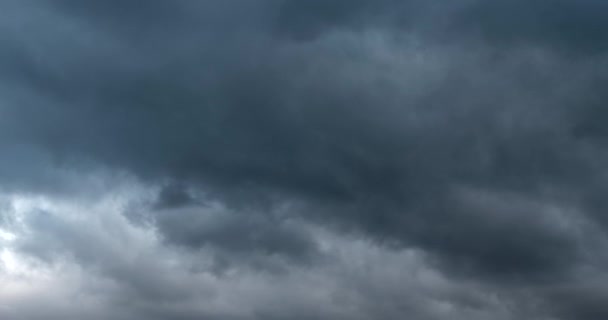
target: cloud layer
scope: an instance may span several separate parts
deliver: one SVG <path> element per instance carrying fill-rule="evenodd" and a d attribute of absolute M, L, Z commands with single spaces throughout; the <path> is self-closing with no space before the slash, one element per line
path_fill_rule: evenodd
<path fill-rule="evenodd" d="M 339 0 L 171 1 L 12 1 L 1 3 L 0 114 L 0 262 L 0 317 L 11 319 L 363 319 L 604 319 L 608 313 L 602 302 L 608 294 L 606 244 L 606 138 L 603 84 L 606 80 L 607 6 L 599 1 L 393 1 Z"/>

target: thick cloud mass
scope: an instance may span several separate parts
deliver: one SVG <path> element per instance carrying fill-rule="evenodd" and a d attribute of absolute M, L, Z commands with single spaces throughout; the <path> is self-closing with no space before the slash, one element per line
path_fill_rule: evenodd
<path fill-rule="evenodd" d="M 606 200 L 608 157 L 604 84 L 607 79 L 608 6 L 601 1 L 360 0 L 100 1 L 5 1 L 0 4 L 0 151 L 0 319 L 417 319 L 605 319 L 608 270 Z"/>

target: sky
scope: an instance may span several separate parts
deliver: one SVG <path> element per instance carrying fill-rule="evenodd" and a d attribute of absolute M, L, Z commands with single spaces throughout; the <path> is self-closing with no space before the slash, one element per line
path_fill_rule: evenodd
<path fill-rule="evenodd" d="M 202 0 L 4 0 L 0 6 L 0 319 L 13 320 L 379 320 L 596 320 L 608 318 L 608 111 L 605 105 L 608 80 L 608 3 L 601 0 Z"/>

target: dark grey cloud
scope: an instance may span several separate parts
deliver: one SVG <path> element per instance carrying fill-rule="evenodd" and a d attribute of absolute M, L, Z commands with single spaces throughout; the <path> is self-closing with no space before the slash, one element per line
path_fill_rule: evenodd
<path fill-rule="evenodd" d="M 589 0 L 573 2 L 575 1 L 560 0 L 549 3 L 541 1 L 503 1 L 492 3 L 480 1 L 466 10 L 457 22 L 465 30 L 495 45 L 507 48 L 514 45 L 548 46 L 557 50 L 562 50 L 569 54 L 602 54 L 607 50 L 605 45 L 608 34 L 606 30 L 606 4 L 601 1 Z"/>
<path fill-rule="evenodd" d="M 258 0 L 254 1 L 149 1 L 144 5 L 134 1 L 6 1 L 0 8 L 6 17 L 0 24 L 1 58 L 0 101 L 0 188 L 10 195 L 53 195 L 57 201 L 89 202 L 126 176 L 149 188 L 122 211 L 127 219 L 112 222 L 155 231 L 164 250 L 208 255 L 213 262 L 201 268 L 220 269 L 219 275 L 251 267 L 262 273 L 290 274 L 292 269 L 325 265 L 329 258 L 309 224 L 361 238 L 387 250 L 422 250 L 433 266 L 457 282 L 475 282 L 512 298 L 519 289 L 546 304 L 541 310 L 562 320 L 604 313 L 595 300 L 605 289 L 585 290 L 578 300 L 567 299 L 587 268 L 605 270 L 605 165 L 604 93 L 606 65 L 604 4 L 599 1 L 436 1 L 316 1 Z M 185 283 L 148 282 L 153 269 L 139 272 L 107 250 L 108 243 L 85 241 L 89 234 L 60 223 L 63 213 L 47 215 L 41 213 L 22 223 L 36 235 L 18 249 L 50 264 L 64 255 L 106 277 L 132 284 L 143 303 L 165 293 L 163 286 L 173 286 L 186 297 L 194 294 Z M 234 318 L 280 318 L 295 312 L 307 318 L 349 318 L 327 311 L 313 316 L 302 311 L 310 306 L 287 300 L 294 307 Z M 414 302 L 404 306 L 371 306 L 367 318 L 390 318 L 424 306 Z M 499 319 L 540 317 L 516 298 L 514 313 Z M 180 318 L 178 311 L 156 310 L 164 318 Z M 200 317 L 201 313 L 184 309 L 181 318 Z M 550 287 L 559 282 L 575 283 L 564 290 Z M 442 318 L 421 312 L 420 319 Z"/>
<path fill-rule="evenodd" d="M 238 263 L 248 263 L 260 267 L 278 269 L 282 266 L 272 262 L 281 262 L 285 260 L 293 263 L 308 264 L 310 260 L 319 255 L 317 245 L 310 234 L 298 227 L 298 223 L 277 215 L 243 211 L 233 212 L 222 208 L 201 206 L 169 210 L 162 210 L 153 212 L 153 221 L 168 242 L 192 249 L 206 248 L 214 251 L 220 273 L 223 265 Z"/>

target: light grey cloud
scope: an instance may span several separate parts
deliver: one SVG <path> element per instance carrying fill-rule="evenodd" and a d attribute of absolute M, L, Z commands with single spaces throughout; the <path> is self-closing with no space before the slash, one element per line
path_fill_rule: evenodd
<path fill-rule="evenodd" d="M 312 233 L 326 258 L 311 265 L 293 264 L 288 271 L 278 273 L 271 269 L 261 269 L 241 264 L 233 264 L 221 275 L 206 267 L 215 258 L 210 250 L 178 250 L 163 243 L 158 234 L 146 227 L 131 225 L 121 212 L 134 196 L 132 192 L 110 193 L 97 202 L 76 205 L 72 202 L 22 197 L 11 199 L 17 204 L 23 226 L 2 253 L 2 261 L 8 265 L 0 273 L 3 285 L 0 289 L 0 299 L 10 307 L 0 309 L 0 314 L 11 319 L 77 319 L 84 316 L 94 319 L 193 319 L 203 317 L 214 319 L 243 319 L 282 318 L 294 313 L 297 319 L 367 319 L 379 317 L 398 320 L 406 314 L 413 319 L 484 319 L 488 317 L 499 319 L 519 319 L 532 316 L 536 311 L 532 307 L 524 313 L 520 310 L 509 310 L 508 305 L 516 296 L 505 295 L 501 288 L 492 287 L 476 281 L 452 279 L 429 264 L 425 253 L 416 249 L 393 250 L 369 241 L 305 223 L 301 225 Z M 52 262 L 44 255 L 54 251 Z M 32 243 L 45 250 L 31 250 Z"/>

